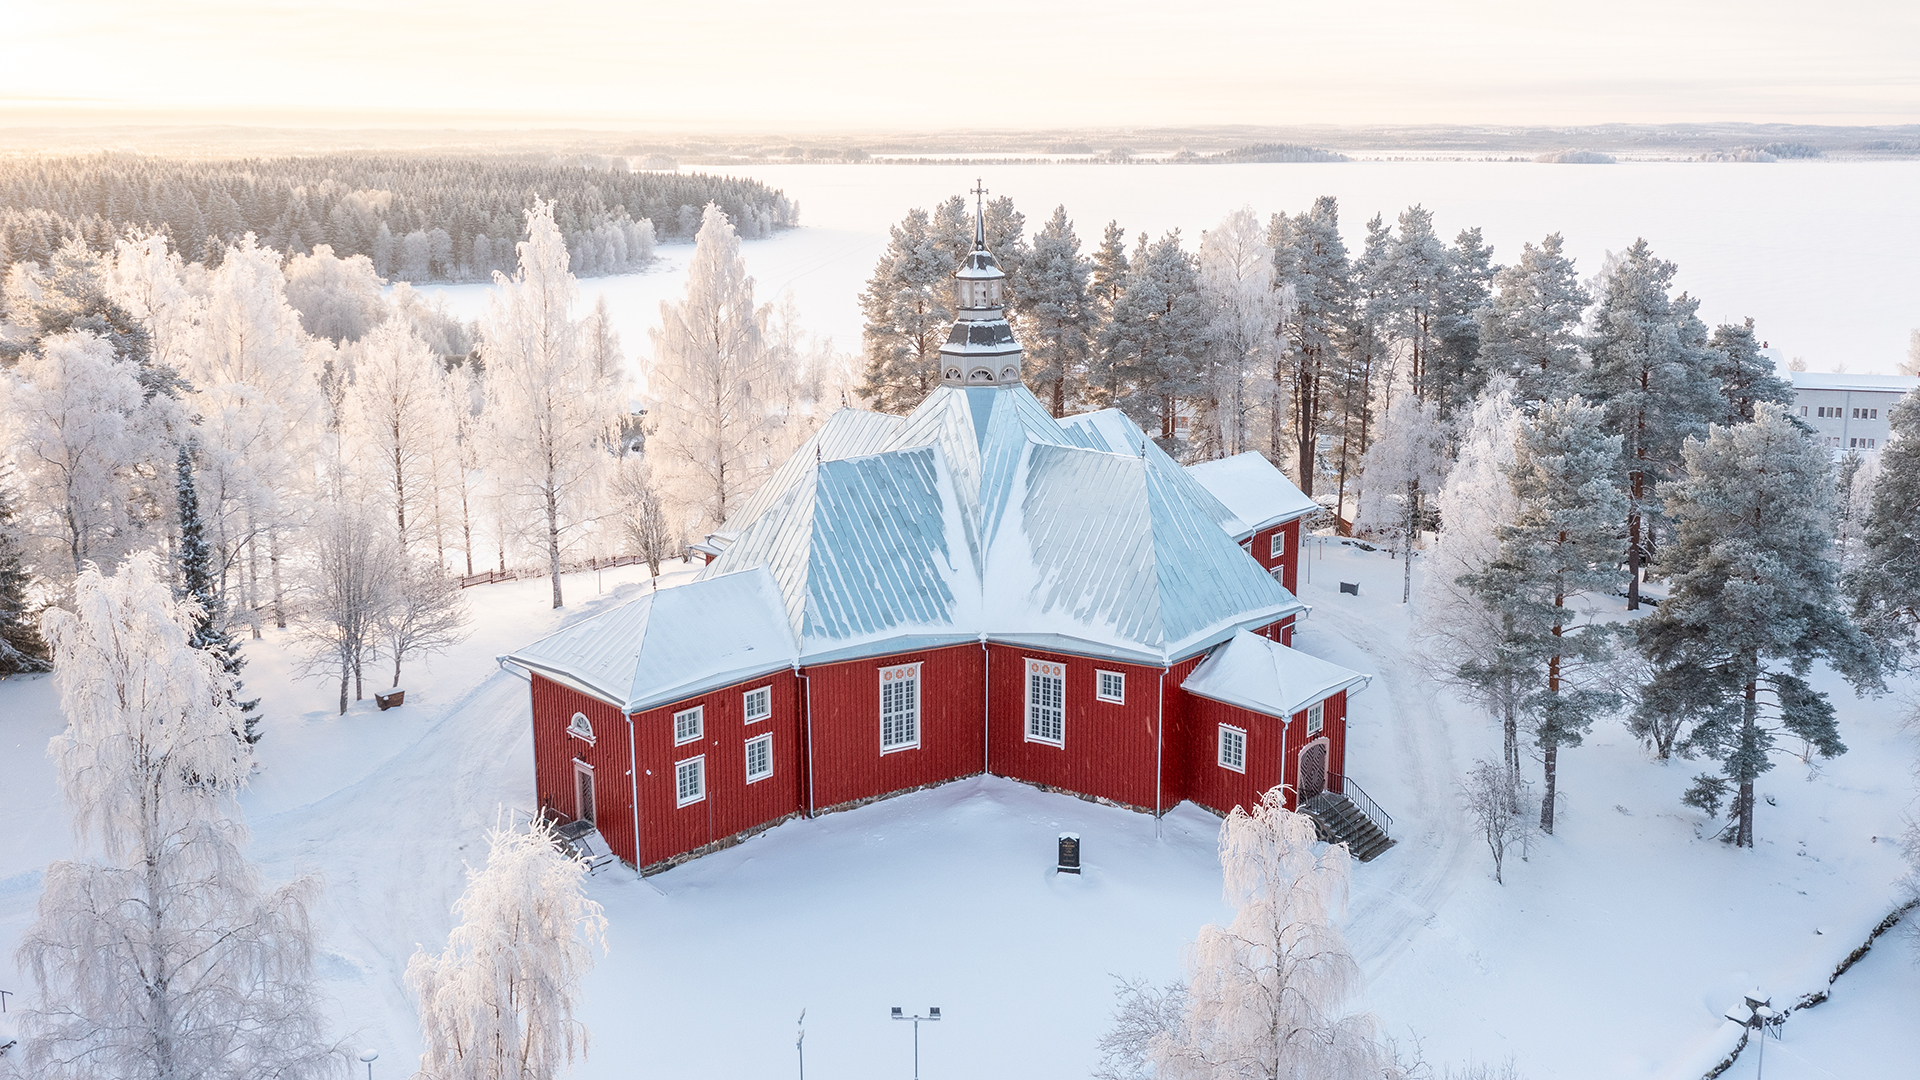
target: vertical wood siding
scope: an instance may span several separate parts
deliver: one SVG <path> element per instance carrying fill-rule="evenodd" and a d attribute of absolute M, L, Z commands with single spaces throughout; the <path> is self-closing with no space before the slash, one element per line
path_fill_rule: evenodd
<path fill-rule="evenodd" d="M 577 759 L 594 767 L 595 778 L 596 826 L 616 856 L 636 865 L 634 842 L 627 719 L 616 707 L 534 674 L 531 687 L 533 736 L 535 751 L 537 804 L 563 821 L 575 819 L 576 797 L 573 762 Z M 591 745 L 567 732 L 574 712 L 583 712 L 588 718 L 596 738 Z"/>
<path fill-rule="evenodd" d="M 1313 740 L 1328 739 L 1328 773 L 1344 773 L 1346 690 L 1325 699 L 1322 733 L 1308 738 L 1306 710 L 1296 712 L 1284 726 L 1279 719 L 1204 698 L 1190 697 L 1186 780 L 1191 801 L 1224 815 L 1236 805 L 1251 807 L 1275 784 L 1287 784 L 1286 807 L 1296 809 L 1300 753 Z M 1244 774 L 1220 766 L 1217 753 L 1218 727 L 1224 723 L 1247 731 L 1247 768 Z M 1330 777 L 1329 786 L 1339 791 Z"/>
<path fill-rule="evenodd" d="M 984 760 L 984 650 L 976 643 L 806 668 L 812 682 L 814 803 L 816 811 L 981 772 Z M 920 662 L 919 747 L 880 754 L 880 669 Z"/>
<path fill-rule="evenodd" d="M 1170 809 L 1190 796 L 1189 771 L 1188 764 L 1192 739 L 1191 729 L 1196 722 L 1190 714 L 1199 699 L 1183 691 L 1180 686 L 1205 658 L 1205 653 L 1176 663 L 1169 668 L 1165 676 L 1163 703 L 1165 732 L 1163 753 L 1160 809 Z"/>
<path fill-rule="evenodd" d="M 1283 569 L 1281 583 L 1290 592 L 1297 594 L 1301 520 L 1297 519 L 1254 534 L 1251 538 L 1251 555 L 1266 570 L 1270 572 L 1277 568 Z M 1272 555 L 1272 539 L 1275 534 L 1282 535 L 1282 553 L 1278 556 Z"/>
<path fill-rule="evenodd" d="M 995 644 L 991 646 L 991 772 L 1006 777 L 1061 788 L 1146 809 L 1153 808 L 1157 706 L 1161 669 Z M 1064 665 L 1065 710 L 1062 747 L 1026 739 L 1026 661 L 1030 658 Z M 1125 675 L 1125 700 L 1119 704 L 1097 699 L 1097 671 L 1114 671 Z"/>

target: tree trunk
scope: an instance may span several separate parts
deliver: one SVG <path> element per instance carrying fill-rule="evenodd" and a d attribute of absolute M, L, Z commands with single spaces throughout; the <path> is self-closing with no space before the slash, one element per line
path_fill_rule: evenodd
<path fill-rule="evenodd" d="M 1544 771 L 1544 789 L 1541 810 L 1540 824 L 1543 832 L 1549 835 L 1553 834 L 1554 820 L 1554 805 L 1557 787 L 1557 757 L 1558 743 L 1556 739 L 1549 737 L 1542 740 Z"/>
<path fill-rule="evenodd" d="M 549 555 L 552 590 L 552 607 L 557 609 L 563 606 L 560 565 L 560 554 L 558 540 L 557 494 L 549 487 L 546 503 L 546 512 L 548 528 Z"/>
<path fill-rule="evenodd" d="M 1755 774 L 1750 768 L 1742 770 L 1736 803 L 1737 825 L 1736 847 L 1750 848 L 1754 846 Z M 1748 751 L 1757 750 L 1759 741 L 1757 687 L 1758 664 L 1756 654 L 1750 662 L 1749 676 L 1746 682 L 1742 725 L 1741 748 Z"/>
<path fill-rule="evenodd" d="M 270 572 L 273 592 L 272 607 L 276 628 L 287 629 L 281 568 L 282 557 L 278 542 L 278 530 L 270 528 L 268 532 Z"/>
<path fill-rule="evenodd" d="M 350 665 L 343 661 L 340 674 L 339 695 L 339 713 L 344 714 L 348 707 L 348 692 Z"/>
<path fill-rule="evenodd" d="M 1627 610 L 1638 610 L 1640 605 L 1639 584 L 1642 522 L 1638 501 L 1642 486 L 1642 473 L 1636 471 L 1632 475 L 1633 501 L 1629 505 L 1628 528 L 1629 545 L 1627 555 L 1629 574 L 1627 597 Z"/>
<path fill-rule="evenodd" d="M 249 518 L 249 535 L 247 543 L 248 569 L 248 606 L 251 635 L 254 640 L 262 639 L 259 616 L 260 598 L 260 576 L 258 534 L 250 513 Z"/>
<path fill-rule="evenodd" d="M 461 487 L 461 505 L 462 515 L 463 545 L 465 557 L 466 575 L 470 576 L 474 575 L 472 544 L 472 531 L 469 507 L 468 486 L 463 476 Z"/>
<path fill-rule="evenodd" d="M 1414 535 L 1418 527 L 1418 509 L 1417 505 L 1418 487 L 1417 482 L 1410 480 L 1407 485 L 1407 499 L 1404 535 L 1403 604 L 1410 601 L 1411 557 Z"/>
<path fill-rule="evenodd" d="M 396 649 L 394 656 L 394 677 L 392 685 L 393 688 L 398 688 L 400 684 L 401 668 L 402 657 L 400 650 Z"/>

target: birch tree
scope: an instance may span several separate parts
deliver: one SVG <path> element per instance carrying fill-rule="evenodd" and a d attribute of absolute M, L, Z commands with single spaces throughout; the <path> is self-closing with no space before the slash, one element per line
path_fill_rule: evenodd
<path fill-rule="evenodd" d="M 1445 476 L 1448 460 L 1447 426 L 1440 420 L 1438 406 L 1404 394 L 1388 409 L 1378 437 L 1363 460 L 1363 472 L 1367 485 L 1361 504 L 1360 519 L 1367 527 L 1382 530 L 1392 537 L 1406 561 L 1403 571 L 1403 604 L 1411 598 L 1411 562 L 1414 540 L 1421 528 L 1421 496 L 1436 489 Z"/>
<path fill-rule="evenodd" d="M 766 341 L 767 307 L 754 305 L 753 289 L 734 229 L 717 206 L 709 205 L 698 235 L 684 300 L 661 302 L 662 326 L 653 333 L 654 356 L 647 380 L 656 405 L 657 425 L 648 442 L 650 459 L 658 464 L 660 478 L 679 505 L 681 519 L 688 527 L 708 532 L 719 528 L 774 465 L 771 452 L 780 424 L 775 408 L 790 372 L 781 369 Z"/>
<path fill-rule="evenodd" d="M 305 612 L 294 634 L 302 652 L 301 674 L 311 677 L 338 677 L 340 713 L 347 711 L 350 680 L 355 702 L 364 698 L 365 668 L 376 658 L 381 643 L 383 626 L 390 614 L 396 582 L 406 571 L 405 559 L 391 533 L 361 505 L 351 500 L 326 508 L 308 529 L 312 561 L 302 588 Z"/>
<path fill-rule="evenodd" d="M 1284 315 L 1284 296 L 1274 288 L 1274 253 L 1252 208 L 1244 207 L 1228 214 L 1219 224 L 1204 233 L 1197 253 L 1195 279 L 1207 309 L 1207 354 L 1200 389 L 1200 430 L 1195 433 L 1195 454 L 1204 459 L 1232 456 L 1248 449 L 1252 441 L 1248 430 L 1256 399 L 1251 386 L 1254 376 L 1271 372 L 1279 356 L 1275 333 Z"/>
<path fill-rule="evenodd" d="M 496 829 L 488 834 L 489 853 L 485 868 L 469 872 L 468 886 L 453 908 L 461 921 L 438 956 L 417 950 L 407 966 L 405 981 L 417 997 L 425 1046 L 419 1074 L 435 1080 L 550 1080 L 589 1049 L 589 1032 L 574 1016 L 582 980 L 593 965 L 593 946 L 604 946 L 605 919 L 598 904 L 584 895 L 585 865 L 561 854 L 548 824 L 538 819 L 525 831 Z"/>
<path fill-rule="evenodd" d="M 535 529 L 547 556 L 554 608 L 562 607 L 561 555 L 577 535 L 603 512 L 598 502 L 610 444 L 617 438 L 607 387 L 596 379 L 579 346 L 579 328 L 571 313 L 578 290 L 550 202 L 538 202 L 526 212 L 529 239 L 519 244 L 519 268 L 512 278 L 497 272 L 482 329 L 487 404 L 496 455 L 492 468 L 508 500 L 539 523 Z"/>
<path fill-rule="evenodd" d="M 442 404 L 447 396 L 439 383 L 446 377 L 436 358 L 406 320 L 390 319 L 375 326 L 353 350 L 353 381 L 346 393 L 341 434 L 370 490 L 387 506 L 399 544 L 408 548 L 419 538 L 423 517 L 437 510 L 432 501 L 437 488 L 435 469 L 448 415 Z"/>
<path fill-rule="evenodd" d="M 79 837 L 98 857 L 49 865 L 36 919 L 18 956 L 40 999 L 25 1015 L 24 1068 L 28 1075 L 56 1080 L 240 1080 L 340 1076 L 345 1063 L 324 1038 L 319 1003 L 311 985 L 314 949 L 308 913 L 318 888 L 311 878 L 266 891 L 241 851 L 246 835 L 233 800 L 252 763 L 227 676 L 215 655 L 188 644 L 194 603 L 174 600 L 157 556 L 141 552 L 109 578 L 90 566 L 74 585 L 74 611 L 51 610 L 43 624 L 57 656 L 56 677 L 68 726 L 49 746 Z"/>

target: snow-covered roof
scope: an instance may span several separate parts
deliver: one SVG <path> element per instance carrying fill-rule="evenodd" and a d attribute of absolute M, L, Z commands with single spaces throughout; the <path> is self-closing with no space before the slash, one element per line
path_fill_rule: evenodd
<path fill-rule="evenodd" d="M 606 613 L 581 621 L 508 655 L 510 661 L 614 704 L 631 714 L 795 664 L 793 640 L 778 587 L 767 568 L 755 567 L 736 573 L 711 576 L 678 587 L 652 592 Z"/>
<path fill-rule="evenodd" d="M 1214 652 L 1185 679 L 1181 687 L 1189 693 L 1275 717 L 1286 718 L 1342 690 L 1364 685 L 1371 678 L 1243 630 Z"/>
<path fill-rule="evenodd" d="M 1231 511 L 1240 525 L 1232 531 L 1236 540 L 1316 511 L 1319 507 L 1260 453 L 1251 451 L 1231 457 L 1189 466 L 1186 471 Z"/>
<path fill-rule="evenodd" d="M 1791 372 L 1791 380 L 1795 391 L 1808 390 L 1901 393 L 1911 392 L 1920 387 L 1920 377 L 1895 375 L 1809 372 Z"/>

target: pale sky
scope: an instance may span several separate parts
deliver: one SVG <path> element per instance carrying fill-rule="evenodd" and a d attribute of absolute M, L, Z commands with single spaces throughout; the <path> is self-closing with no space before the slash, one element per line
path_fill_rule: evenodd
<path fill-rule="evenodd" d="M 458 123 L 541 121 L 645 126 L 912 130 L 1221 124 L 1793 122 L 1920 123 L 1920 2 L 1736 0 L 1535 0 L 1160 0 L 970 0 L 942 5 L 881 0 L 504 3 L 492 0 L 0 0 L 0 125 L 129 110 L 283 123 L 435 117 Z"/>

